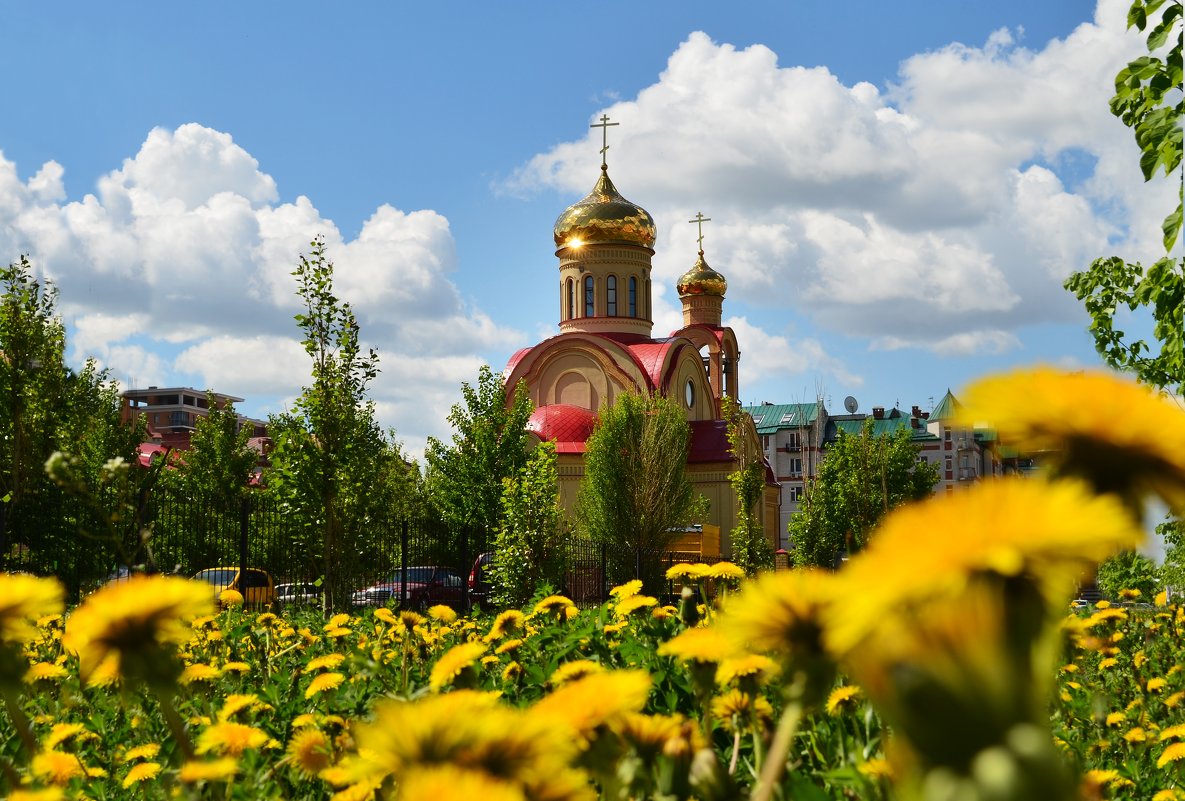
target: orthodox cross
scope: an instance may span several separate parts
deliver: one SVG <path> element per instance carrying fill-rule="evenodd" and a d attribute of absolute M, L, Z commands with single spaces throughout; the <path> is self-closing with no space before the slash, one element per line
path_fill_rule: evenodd
<path fill-rule="evenodd" d="M 707 218 L 703 216 L 702 212 L 697 212 L 696 217 L 688 222 L 697 224 L 698 234 L 697 240 L 699 253 L 702 257 L 703 254 L 703 244 L 702 223 L 705 222 L 711 221 L 711 218 Z"/>
<path fill-rule="evenodd" d="M 609 148 L 607 141 L 607 128 L 613 126 L 617 126 L 621 123 L 609 122 L 610 118 L 606 115 L 602 115 L 599 123 L 590 124 L 590 128 L 601 127 L 603 134 L 603 146 L 600 152 L 602 156 L 602 170 L 607 169 L 606 155 Z"/>

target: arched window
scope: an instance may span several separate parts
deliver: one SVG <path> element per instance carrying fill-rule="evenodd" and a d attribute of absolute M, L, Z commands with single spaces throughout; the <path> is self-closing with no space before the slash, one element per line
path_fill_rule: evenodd
<path fill-rule="evenodd" d="M 630 277 L 628 284 L 628 305 L 630 317 L 637 317 L 637 277 Z"/>
<path fill-rule="evenodd" d="M 570 277 L 565 284 L 565 301 L 566 315 L 564 319 L 568 320 L 574 318 L 574 288 L 573 281 Z"/>
<path fill-rule="evenodd" d="M 607 277 L 606 288 L 606 298 L 607 302 L 606 307 L 606 312 L 608 316 L 617 316 L 617 290 L 616 277 L 611 275 Z"/>
<path fill-rule="evenodd" d="M 651 280 L 647 277 L 645 288 L 645 300 L 644 304 L 646 319 L 651 319 L 652 315 L 651 310 Z"/>
<path fill-rule="evenodd" d="M 594 279 L 592 275 L 586 275 L 584 281 L 584 317 L 593 317 L 595 312 L 594 297 Z"/>

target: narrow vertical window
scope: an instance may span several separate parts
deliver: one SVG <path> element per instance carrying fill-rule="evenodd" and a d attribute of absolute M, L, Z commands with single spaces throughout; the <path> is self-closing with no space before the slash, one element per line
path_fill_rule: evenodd
<path fill-rule="evenodd" d="M 606 312 L 608 316 L 617 316 L 617 297 L 616 276 L 610 276 L 607 278 L 606 289 L 607 294 L 606 297 L 607 302 L 606 307 Z"/>
<path fill-rule="evenodd" d="M 591 275 L 587 275 L 584 280 L 584 317 L 590 317 L 594 316 L 595 305 L 594 304 L 594 279 Z"/>
<path fill-rule="evenodd" d="M 574 318 L 574 290 L 573 281 L 570 277 L 566 282 L 565 286 L 566 320 Z"/>
<path fill-rule="evenodd" d="M 630 277 L 628 284 L 628 305 L 630 317 L 637 317 L 637 281 L 636 277 Z"/>

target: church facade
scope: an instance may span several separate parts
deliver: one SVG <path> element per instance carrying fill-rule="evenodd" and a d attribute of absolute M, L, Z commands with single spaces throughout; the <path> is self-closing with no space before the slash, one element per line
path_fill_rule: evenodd
<path fill-rule="evenodd" d="M 676 285 L 683 307 L 684 327 L 664 338 L 652 337 L 651 264 L 657 232 L 653 217 L 644 209 L 623 198 L 610 179 L 604 162 L 593 192 L 561 213 L 553 231 L 559 264 L 559 334 L 513 354 L 503 374 L 509 394 L 522 379 L 536 408 L 527 427 L 538 441 L 554 440 L 558 456 L 561 503 L 571 513 L 582 477 L 586 442 L 596 423 L 598 410 L 626 392 L 660 394 L 677 401 L 685 411 L 693 433 L 687 468 L 694 487 L 710 501 L 705 526 L 719 526 L 721 550 L 728 554 L 728 536 L 736 523 L 736 500 L 727 475 L 737 467 L 730 454 L 726 425 L 721 409 L 723 397 L 737 398 L 740 353 L 733 330 L 721 325 L 726 279 L 706 263 L 701 245 L 698 260 Z M 768 467 L 762 514 L 764 532 L 774 549 L 778 544 L 779 489 Z M 749 415 L 740 415 L 755 454 L 761 452 L 757 433 Z"/>

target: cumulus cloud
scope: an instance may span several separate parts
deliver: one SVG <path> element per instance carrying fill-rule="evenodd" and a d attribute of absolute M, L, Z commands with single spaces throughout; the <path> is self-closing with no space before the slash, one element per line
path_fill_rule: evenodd
<path fill-rule="evenodd" d="M 1140 179 L 1132 134 L 1112 117 L 1107 104 L 1117 66 L 1143 52 L 1139 36 L 1126 30 L 1126 2 L 1101 0 L 1094 20 L 1034 50 L 1020 46 L 1011 30 L 994 31 L 981 46 L 954 44 L 904 60 L 896 80 L 880 89 L 864 81 L 848 86 L 826 69 L 780 64 L 777 54 L 760 44 L 741 49 L 696 32 L 680 45 L 655 83 L 599 112 L 621 123 L 607 158 L 618 189 L 653 213 L 661 231 L 655 259 L 655 281 L 671 282 L 695 260 L 695 227 L 686 223 L 699 209 L 714 220 L 706 229 L 707 260 L 729 279 L 729 300 L 759 308 L 787 308 L 814 321 L 823 331 L 863 337 L 871 349 L 922 348 L 940 354 L 1000 353 L 1017 348 L 1022 327 L 1069 320 L 1082 311 L 1061 285 L 1070 272 L 1111 250 L 1135 258 L 1155 247 L 1159 221 L 1171 204 L 1173 186 L 1147 187 Z M 561 144 L 523 164 L 506 183 L 512 192 L 547 186 L 578 194 L 594 181 L 601 133 L 592 130 L 583 140 Z M 754 327 L 754 341 L 774 341 Z"/>
<path fill-rule="evenodd" d="M 479 352 L 522 343 L 522 335 L 499 324 L 464 299 L 453 280 L 457 255 L 447 219 L 432 210 L 404 211 L 382 204 L 365 223 L 356 238 L 348 239 L 305 197 L 279 203 L 276 183 L 229 134 L 193 123 L 172 130 L 153 129 L 135 154 L 98 180 L 95 193 L 67 202 L 59 163 L 48 162 L 23 184 L 13 164 L 0 155 L 0 252 L 30 253 L 35 265 L 63 288 L 58 307 L 71 326 L 71 356 L 76 362 L 92 356 L 122 379 L 155 384 L 190 384 L 269 402 L 268 412 L 289 406 L 308 379 L 310 366 L 292 316 L 299 310 L 292 270 L 313 235 L 322 235 L 335 268 L 335 294 L 352 303 L 368 345 L 379 350 L 385 374 L 373 387 L 381 410 L 409 414 L 430 398 L 440 402 L 414 413 L 409 433 L 421 442 L 430 433 L 440 433 L 443 414 L 462 380 L 476 375 Z"/>

